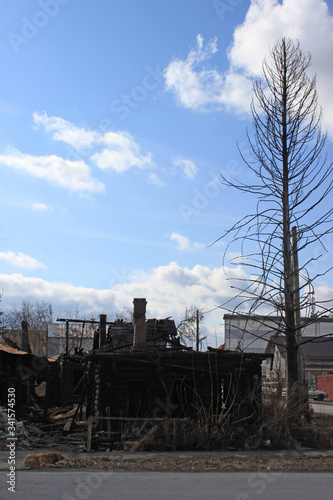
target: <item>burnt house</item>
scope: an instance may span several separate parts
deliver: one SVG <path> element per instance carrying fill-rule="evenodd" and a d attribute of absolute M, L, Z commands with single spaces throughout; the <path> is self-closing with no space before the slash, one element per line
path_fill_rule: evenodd
<path fill-rule="evenodd" d="M 261 363 L 265 355 L 224 351 L 216 349 L 206 352 L 176 349 L 135 350 L 128 352 L 92 352 L 87 357 L 87 416 L 109 416 L 117 418 L 153 418 L 157 417 L 188 418 L 199 418 L 204 415 L 214 418 L 220 414 L 223 408 L 234 406 L 238 413 L 251 414 L 259 408 L 261 393 Z"/>
<path fill-rule="evenodd" d="M 87 381 L 95 377 L 88 365 L 90 358 L 96 355 L 100 356 L 132 351 L 141 348 L 154 350 L 164 348 L 168 346 L 180 346 L 174 321 L 169 319 L 146 319 L 146 299 L 134 299 L 134 322 L 119 320 L 112 322 L 107 321 L 107 315 L 101 314 L 99 322 L 91 320 L 93 324 L 98 323 L 91 345 L 92 349 L 87 354 L 81 351 L 71 355 L 65 353 L 60 356 L 60 368 L 61 402 L 64 405 L 70 402 L 83 404 L 83 392 L 89 400 L 92 388 Z M 60 321 L 78 323 L 84 320 L 65 319 Z M 140 344 L 140 338 L 146 339 Z M 98 381 L 97 369 L 96 375 Z"/>
<path fill-rule="evenodd" d="M 6 342 L 0 338 L 0 405 L 7 406 L 8 396 L 8 388 L 15 388 L 15 407 L 17 419 L 21 418 L 24 408 L 29 407 L 38 397 L 36 390 L 43 382 L 45 383 L 46 393 L 43 398 L 43 403 L 46 409 L 49 404 L 58 404 L 57 398 L 60 391 L 57 362 L 49 360 L 46 358 L 33 355 L 32 353 L 21 350 L 18 346 L 14 346 L 12 341 Z"/>
<path fill-rule="evenodd" d="M 180 344 L 174 322 L 170 319 L 156 320 L 146 320 L 146 299 L 134 299 L 133 323 L 118 322 L 106 323 L 106 316 L 102 317 L 94 342 L 94 349 L 84 356 L 86 415 L 95 417 L 108 416 L 115 418 L 151 418 L 155 417 L 196 418 L 202 412 L 216 416 L 224 407 L 234 405 L 236 399 L 245 410 L 246 404 L 258 404 L 261 394 L 261 362 L 270 355 L 234 352 L 210 348 L 209 352 L 198 352 Z"/>
<path fill-rule="evenodd" d="M 19 411 L 38 401 L 39 408 L 43 408 L 43 421 L 48 422 L 48 409 L 53 406 L 71 407 L 70 411 L 74 411 L 64 428 L 64 432 L 69 432 L 77 417 L 88 422 L 87 449 L 91 448 L 92 437 L 96 445 L 100 435 L 103 444 L 111 445 L 133 430 L 130 425 L 154 425 L 161 420 L 172 426 L 179 420 L 203 421 L 218 424 L 222 414 L 227 415 L 233 424 L 241 421 L 251 425 L 256 422 L 261 405 L 261 363 L 272 354 L 229 351 L 210 348 L 205 352 L 199 352 L 181 344 L 174 321 L 170 319 L 146 319 L 146 299 L 138 298 L 134 300 L 133 322 L 116 321 L 108 322 L 106 315 L 101 315 L 99 322 L 91 319 L 90 324 L 98 324 L 92 343 L 92 348 L 88 353 L 79 348 L 74 354 L 65 353 L 53 360 L 36 356 L 29 352 L 26 331 L 22 329 L 23 334 L 22 345 L 26 346 L 27 352 L 7 345 L 3 340 L 0 344 L 1 400 L 5 405 L 8 387 L 15 387 Z M 69 322 L 78 323 L 86 320 L 67 319 L 65 332 L 69 332 Z M 46 390 L 41 397 L 36 390 L 43 383 Z"/>
<path fill-rule="evenodd" d="M 60 377 L 62 404 L 72 403 L 76 405 L 76 414 L 88 420 L 88 434 L 87 449 L 91 447 L 92 427 L 94 436 L 101 435 L 103 444 L 106 432 L 109 445 L 121 435 L 122 431 L 142 422 L 153 424 L 161 420 L 203 420 L 217 424 L 222 414 L 227 415 L 231 422 L 242 422 L 251 425 L 256 422 L 261 409 L 261 366 L 263 359 L 272 358 L 272 354 L 229 351 L 209 348 L 207 352 L 198 352 L 180 343 L 174 322 L 170 319 L 146 319 L 146 299 L 134 299 L 133 322 L 116 321 L 108 323 L 106 315 L 101 315 L 98 327 L 95 332 L 92 350 L 88 353 L 78 352 L 74 355 L 62 355 L 60 361 Z"/>
<path fill-rule="evenodd" d="M 123 320 L 107 323 L 106 316 L 102 315 L 100 323 L 94 343 L 94 349 L 104 347 L 110 350 L 117 351 L 127 351 L 147 349 L 165 348 L 167 345 L 180 346 L 179 341 L 177 338 L 177 330 L 174 321 L 169 319 L 150 319 L 146 320 L 146 306 L 147 302 L 145 298 L 135 298 L 133 302 L 134 306 L 133 317 L 133 322 L 124 322 Z"/>

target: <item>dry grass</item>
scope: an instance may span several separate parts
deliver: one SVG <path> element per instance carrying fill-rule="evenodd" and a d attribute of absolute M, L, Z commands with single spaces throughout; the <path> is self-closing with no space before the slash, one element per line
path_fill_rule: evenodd
<path fill-rule="evenodd" d="M 262 417 L 258 435 L 258 446 L 263 448 L 268 441 L 273 449 L 296 449 L 300 447 L 323 449 L 331 448 L 333 445 L 333 416 L 316 414 L 310 409 L 308 401 L 299 404 L 296 392 L 290 394 L 288 403 L 285 398 L 273 393 L 266 396 L 263 405 Z"/>
<path fill-rule="evenodd" d="M 291 397 L 287 406 L 286 399 L 274 394 L 269 394 L 265 396 L 260 413 L 253 414 L 246 418 L 236 411 L 221 412 L 219 416 L 201 415 L 200 420 L 167 420 L 151 427 L 146 427 L 144 431 L 139 434 L 133 443 L 133 437 L 125 444 L 124 448 L 129 451 L 158 451 L 181 450 L 200 450 L 204 451 L 219 450 L 298 449 L 306 448 L 325 449 L 333 447 L 333 417 L 315 414 L 310 410 L 307 402 L 301 405 L 298 404 L 296 398 Z"/>

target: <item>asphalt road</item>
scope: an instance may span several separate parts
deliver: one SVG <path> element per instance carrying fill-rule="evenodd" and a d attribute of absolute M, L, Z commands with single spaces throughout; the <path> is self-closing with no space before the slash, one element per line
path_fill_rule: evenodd
<path fill-rule="evenodd" d="M 328 404 L 315 402 L 310 402 L 310 406 L 316 414 L 317 413 L 325 414 L 329 415 L 333 415 L 333 406 L 332 404 Z"/>
<path fill-rule="evenodd" d="M 0 499 L 31 500 L 199 500 L 207 499 L 242 500 L 262 499 L 277 500 L 312 500 L 316 498 L 322 500 L 331 500 L 333 488 L 333 475 L 329 473 L 259 473 L 255 472 L 219 473 L 202 472 L 198 473 L 138 472 L 103 472 L 91 470 L 51 471 L 24 471 L 17 472 L 15 493 L 8 492 L 6 482 L 6 471 L 0 471 Z"/>

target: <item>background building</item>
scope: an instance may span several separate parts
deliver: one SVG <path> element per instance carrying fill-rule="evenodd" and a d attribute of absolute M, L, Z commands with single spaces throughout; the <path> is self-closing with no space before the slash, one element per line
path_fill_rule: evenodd
<path fill-rule="evenodd" d="M 264 352 L 266 348 L 271 336 L 278 334 L 281 330 L 281 317 L 271 316 L 232 314 L 224 314 L 225 334 L 225 350 L 236 350 L 248 352 L 256 352 L 260 353 Z M 308 325 L 302 328 L 302 336 L 311 337 L 317 337 L 329 334 L 333 334 L 333 318 L 323 317 Z M 305 323 L 310 318 L 302 318 L 302 323 Z"/>

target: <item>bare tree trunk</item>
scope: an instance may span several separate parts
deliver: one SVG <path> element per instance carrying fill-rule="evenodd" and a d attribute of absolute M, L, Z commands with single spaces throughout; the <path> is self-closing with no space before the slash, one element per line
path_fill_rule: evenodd
<path fill-rule="evenodd" d="M 282 201 L 283 211 L 283 253 L 284 281 L 285 319 L 286 325 L 285 330 L 287 354 L 288 380 L 288 388 L 290 389 L 294 384 L 298 382 L 298 347 L 295 329 L 294 300 L 292 260 L 291 241 L 290 214 L 289 183 L 290 167 L 289 160 L 287 134 L 287 113 L 288 91 L 287 73 L 288 69 L 287 64 L 287 58 L 285 40 L 282 40 L 282 48 L 281 53 L 283 74 L 282 75 L 282 88 L 283 92 L 282 99 L 282 151 L 283 183 Z"/>

